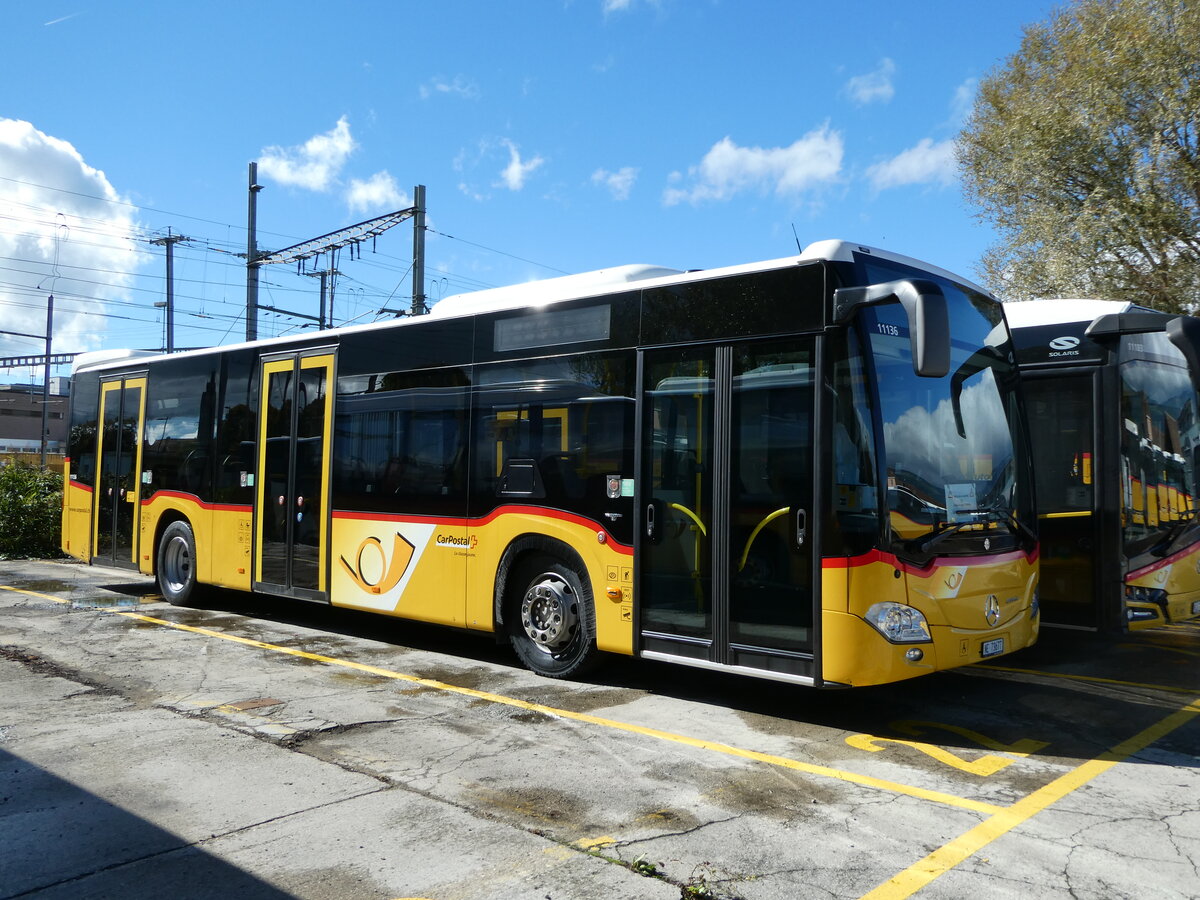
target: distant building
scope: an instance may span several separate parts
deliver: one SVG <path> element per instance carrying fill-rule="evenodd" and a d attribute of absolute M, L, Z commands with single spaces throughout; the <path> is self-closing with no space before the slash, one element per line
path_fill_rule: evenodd
<path fill-rule="evenodd" d="M 27 458 L 41 453 L 41 440 L 43 389 L 41 384 L 0 384 L 0 459 Z M 64 377 L 51 377 L 50 384 L 47 419 L 47 454 L 57 461 L 65 454 L 68 429 L 68 403 L 69 379 Z"/>

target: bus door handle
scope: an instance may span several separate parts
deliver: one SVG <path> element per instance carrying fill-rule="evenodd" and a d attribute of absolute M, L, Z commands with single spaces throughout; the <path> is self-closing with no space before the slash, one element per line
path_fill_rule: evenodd
<path fill-rule="evenodd" d="M 652 500 L 646 507 L 646 537 L 652 541 L 656 539 L 656 508 L 655 504 Z"/>
<path fill-rule="evenodd" d="M 796 517 L 796 529 L 795 533 L 796 545 L 799 548 L 803 548 L 807 537 L 807 517 L 806 510 L 801 508 L 797 510 Z"/>

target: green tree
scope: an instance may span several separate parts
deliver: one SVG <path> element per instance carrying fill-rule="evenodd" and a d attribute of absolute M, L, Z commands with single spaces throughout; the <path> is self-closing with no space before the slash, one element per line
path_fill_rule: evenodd
<path fill-rule="evenodd" d="M 61 523 L 62 477 L 58 472 L 19 462 L 0 467 L 0 558 L 23 557 L 60 557 L 59 540 Z"/>
<path fill-rule="evenodd" d="M 1200 302 L 1200 3 L 1195 0 L 1077 0 L 1040 23 L 1026 27 L 1020 50 L 989 74 L 980 85 L 974 107 L 957 143 L 958 162 L 966 198 L 1001 236 L 980 262 L 984 279 L 1005 299 L 1076 296 L 1131 300 L 1169 311 L 1187 311 Z"/>

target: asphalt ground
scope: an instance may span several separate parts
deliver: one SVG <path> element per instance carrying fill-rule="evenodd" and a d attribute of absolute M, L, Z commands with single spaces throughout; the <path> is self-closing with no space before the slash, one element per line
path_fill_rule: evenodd
<path fill-rule="evenodd" d="M 880 688 L 825 692 L 617 657 L 585 682 L 559 682 L 529 674 L 492 639 L 369 615 L 230 592 L 214 592 L 193 610 L 163 604 L 149 578 L 69 562 L 0 561 L 0 897 L 429 898 L 745 898 L 1200 898 L 1200 626 L 1172 626 L 1117 640 L 1048 631 L 1037 647 L 995 662 Z"/>

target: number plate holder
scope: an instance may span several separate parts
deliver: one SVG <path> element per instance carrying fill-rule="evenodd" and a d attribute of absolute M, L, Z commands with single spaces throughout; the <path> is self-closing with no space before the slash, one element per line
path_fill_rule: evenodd
<path fill-rule="evenodd" d="M 981 647 L 981 658 L 987 658 L 1005 653 L 1005 639 L 1002 637 L 982 642 Z"/>

